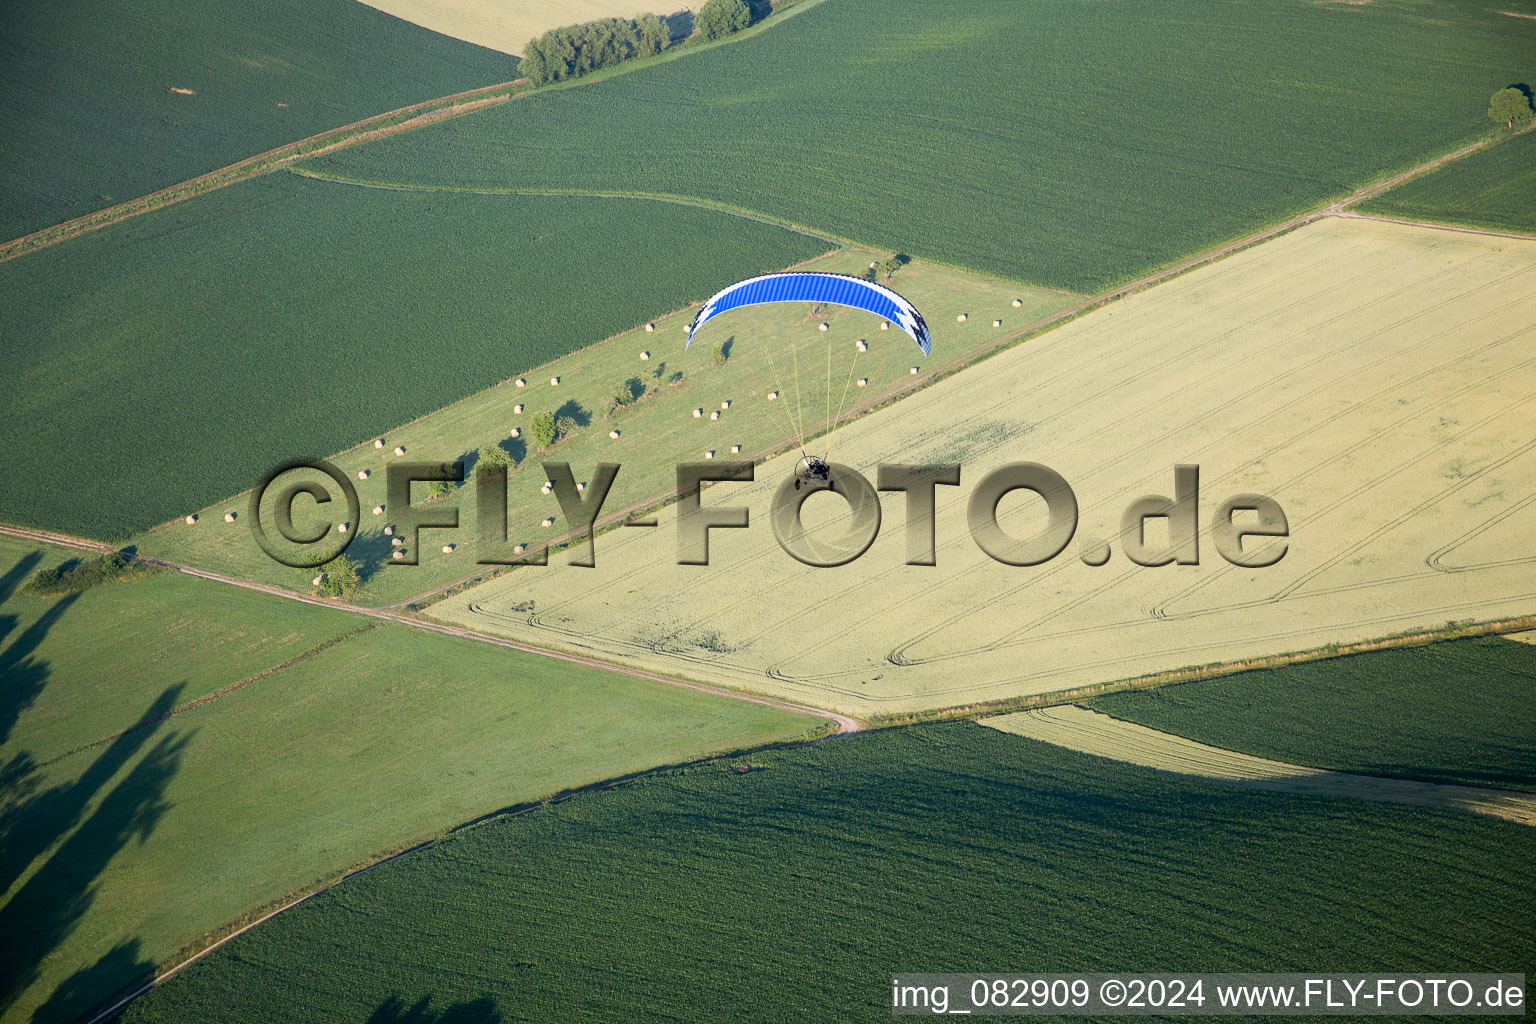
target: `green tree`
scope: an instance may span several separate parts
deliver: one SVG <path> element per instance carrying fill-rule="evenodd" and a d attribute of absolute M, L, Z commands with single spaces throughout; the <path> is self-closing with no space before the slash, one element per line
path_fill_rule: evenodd
<path fill-rule="evenodd" d="M 476 474 L 482 477 L 489 476 L 502 471 L 509 471 L 514 468 L 515 464 L 510 454 L 499 444 L 491 444 L 480 447 L 477 453 Z"/>
<path fill-rule="evenodd" d="M 636 49 L 636 56 L 648 56 L 660 52 L 670 44 L 670 32 L 660 18 L 654 14 L 645 14 L 636 19 L 637 42 Z"/>
<path fill-rule="evenodd" d="M 876 268 L 877 274 L 882 275 L 886 281 L 890 281 L 898 270 L 909 261 L 900 254 L 897 254 L 878 263 Z"/>
<path fill-rule="evenodd" d="M 1531 117 L 1533 113 L 1531 104 L 1525 93 L 1517 88 L 1511 87 L 1500 90 L 1491 96 L 1487 115 L 1492 121 L 1505 123 L 1506 127 L 1511 127 Z"/>
<path fill-rule="evenodd" d="M 724 347 L 722 343 L 715 343 L 712 349 L 712 365 L 716 366 L 723 365 L 727 360 L 727 355 Z"/>
<path fill-rule="evenodd" d="M 547 448 L 555 442 L 558 436 L 556 421 L 552 413 L 546 411 L 535 413 L 530 420 L 529 429 L 536 444 L 541 448 Z"/>
<path fill-rule="evenodd" d="M 695 25 L 706 40 L 719 39 L 747 27 L 751 19 L 750 10 L 744 0 L 707 0 L 695 20 Z"/>
<path fill-rule="evenodd" d="M 578 427 L 578 422 L 573 416 L 559 416 L 555 423 L 555 433 L 557 439 L 563 439 L 572 435 Z"/>
<path fill-rule="evenodd" d="M 362 580 L 358 565 L 349 556 L 342 554 L 321 566 L 317 571 L 321 579 L 319 590 L 322 596 L 337 598 L 349 596 L 357 591 L 362 585 Z"/>

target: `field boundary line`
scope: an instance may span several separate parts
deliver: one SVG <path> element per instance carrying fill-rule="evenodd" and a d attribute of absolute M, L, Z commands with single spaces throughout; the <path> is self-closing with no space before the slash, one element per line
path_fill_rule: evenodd
<path fill-rule="evenodd" d="M 1375 221 L 1434 230 L 1440 230 L 1526 241 L 1536 241 L 1536 233 L 1526 233 L 1461 224 L 1447 221 L 1418 220 L 1364 212 L 1351 209 L 1334 214 L 1341 219 L 1354 219 Z"/>
<path fill-rule="evenodd" d="M 238 182 L 249 180 L 293 162 L 416 128 L 538 92 L 582 87 L 701 51 L 742 41 L 819 4 L 825 0 L 796 0 L 781 10 L 775 10 L 755 24 L 722 39 L 687 44 L 682 40 L 655 55 L 626 60 L 572 79 L 536 87 L 525 77 L 425 100 L 330 129 L 279 146 L 147 194 L 0 243 L 0 263 Z"/>
<path fill-rule="evenodd" d="M 333 647 L 384 625 L 384 621 L 374 620 L 322 640 L 303 651 L 278 664 L 187 702 L 153 718 L 142 719 L 128 727 L 56 755 L 29 768 L 23 775 L 43 769 L 83 752 L 94 749 L 141 730 L 162 724 L 184 713 L 208 704 L 302 663 Z"/>
<path fill-rule="evenodd" d="M 1495 635 L 1536 629 L 1536 613 L 1509 618 L 1465 622 L 1438 628 L 1413 630 L 1350 643 L 1335 643 L 1279 654 L 1221 661 L 1046 692 L 928 710 L 869 715 L 865 720 L 871 729 L 935 721 L 966 720 L 1069 704 L 1115 692 L 1150 690 L 1168 686 L 1382 650 L 1424 646 L 1448 640 Z"/>
<path fill-rule="evenodd" d="M 191 576 L 320 607 L 329 608 L 451 636 L 476 641 L 591 668 L 609 671 L 640 679 L 746 701 L 832 721 L 837 727 L 836 736 L 862 731 L 863 722 L 851 716 L 803 704 L 623 665 L 597 658 L 525 643 L 386 609 L 372 608 L 331 601 L 147 556 L 133 556 L 140 560 Z M 0 524 L 0 534 L 98 552 L 117 550 L 98 542 L 68 537 L 63 535 Z"/>

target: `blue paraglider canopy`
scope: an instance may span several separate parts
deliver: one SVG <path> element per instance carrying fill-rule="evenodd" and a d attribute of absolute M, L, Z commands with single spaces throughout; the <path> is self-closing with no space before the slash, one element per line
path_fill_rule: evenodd
<path fill-rule="evenodd" d="M 725 288 L 706 302 L 689 326 L 688 345 L 702 325 L 719 314 L 742 306 L 779 302 L 806 302 L 850 306 L 879 316 L 897 325 L 915 341 L 925 356 L 929 353 L 932 341 L 924 319 L 912 303 L 894 291 L 862 278 L 833 273 L 792 271 L 769 274 L 744 280 Z"/>

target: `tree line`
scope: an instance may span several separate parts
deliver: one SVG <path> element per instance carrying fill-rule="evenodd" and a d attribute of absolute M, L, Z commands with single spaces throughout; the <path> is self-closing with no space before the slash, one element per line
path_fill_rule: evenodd
<path fill-rule="evenodd" d="M 644 14 L 635 19 L 607 18 L 551 30 L 529 42 L 522 57 L 519 71 L 535 85 L 543 85 L 566 80 L 635 57 L 649 56 L 660 52 L 671 44 L 670 31 L 660 18 L 653 14 Z"/>

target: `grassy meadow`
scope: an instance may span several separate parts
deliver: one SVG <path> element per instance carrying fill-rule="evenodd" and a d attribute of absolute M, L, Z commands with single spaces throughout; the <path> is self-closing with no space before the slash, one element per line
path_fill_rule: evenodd
<path fill-rule="evenodd" d="M 752 39 L 580 88 L 559 90 L 312 161 L 317 168 L 368 180 L 446 186 L 608 190 L 695 196 L 773 215 L 869 245 L 1075 291 L 1092 291 L 1274 221 L 1481 133 L 1489 93 L 1536 70 L 1536 21 L 1507 17 L 1470 0 L 1370 4 L 1204 0 L 1176 5 L 1078 0 L 1029 5 L 963 0 L 938 10 L 926 0 L 840 0 L 818 5 Z"/>
<path fill-rule="evenodd" d="M 384 450 L 365 444 L 333 459 L 359 492 L 363 522 L 348 553 L 363 564 L 367 583 L 352 600 L 372 605 L 397 603 L 491 567 L 477 566 L 474 484 L 433 504 L 460 510 L 460 530 L 422 532 L 417 566 L 391 566 L 389 539 L 380 532 L 392 516 L 369 514 L 386 499 L 386 471 L 398 444 L 412 460 L 438 461 L 466 457 L 472 475 L 478 447 L 499 442 L 520 464 L 509 478 L 509 541 L 533 547 L 568 531 L 555 497 L 542 494 L 544 460 L 568 461 L 583 481 L 605 460 L 622 466 L 603 509 L 606 516 L 676 489 L 675 466 L 716 451 L 716 458 L 757 458 L 786 446 L 802 427 L 809 436 L 845 401 L 850 411 L 898 388 L 927 381 L 1000 344 L 1014 331 L 1070 305 L 1075 297 L 918 262 L 900 269 L 891 284 L 926 312 L 935 341 L 926 361 L 908 337 L 896 329 L 880 332 L 878 319 L 851 309 L 831 307 L 815 313 L 805 304 L 782 304 L 741 309 L 710 323 L 686 352 L 684 332 L 691 310 L 660 320 L 651 334 L 638 325 L 618 336 L 536 366 L 501 362 L 498 373 L 526 372 L 527 387 L 503 383 L 385 434 Z M 247 494 L 207 506 L 194 526 L 178 520 L 133 538 L 144 553 L 290 588 L 306 589 L 313 574 L 289 569 L 264 556 L 246 528 Z M 563 411 L 585 425 L 541 455 L 530 439 L 529 425 L 534 413 Z M 812 261 L 810 269 L 855 273 L 880 254 L 846 249 Z M 657 392 L 607 417 L 604 402 L 629 378 Z M 332 510 L 300 502 L 294 520 L 302 527 Z M 525 571 L 562 574 L 567 555 L 555 554 L 550 568 Z M 714 347 L 724 349 L 724 363 L 713 364 Z M 778 402 L 766 401 L 770 389 L 782 391 Z M 445 542 L 457 545 L 452 555 L 440 553 Z M 556 527 L 541 528 L 544 517 L 555 517 Z"/>
<path fill-rule="evenodd" d="M 1367 653 L 1143 691 L 1112 694 L 1088 702 L 1093 710 L 1218 747 L 1301 765 L 1426 781 L 1536 791 L 1536 708 L 1531 699 L 1536 676 L 1536 646 L 1495 637 L 1453 641 L 1429 646 Z"/>
<path fill-rule="evenodd" d="M 1260 793 L 1177 779 L 964 723 L 889 730 L 673 772 L 463 831 L 319 896 L 242 936 L 129 1007 L 124 1022 L 188 1023 L 216 1016 L 233 1022 L 393 1020 L 415 1006 L 423 1019 L 514 1020 L 888 1020 L 891 970 L 967 971 L 988 963 L 1019 971 L 1507 970 L 1536 956 L 1527 920 L 1536 903 L 1523 880 L 1536 849 L 1534 830 L 1466 814 Z"/>
<path fill-rule="evenodd" d="M 59 0 L 44 4 L 11 4 L 0 25 L 5 55 L 0 130 L 7 146 L 0 170 L 0 234 L 7 240 L 183 181 L 279 145 L 401 106 L 515 78 L 516 58 L 428 31 L 350 0 L 247 0 L 235 6 L 208 0 Z"/>
<path fill-rule="evenodd" d="M 252 486 L 276 463 L 342 450 L 517 373 L 705 296 L 735 278 L 782 267 L 825 251 L 828 243 L 766 224 L 676 204 L 560 197 L 522 198 L 387 192 L 276 173 L 0 265 L 0 362 L 0 474 L 15 484 L 0 490 L 0 520 L 116 540 Z"/>
<path fill-rule="evenodd" d="M 1502 231 L 1536 233 L 1536 134 L 1528 132 L 1463 160 L 1456 161 L 1425 176 L 1409 182 L 1361 205 L 1362 212 L 1415 220 L 1435 221 Z"/>
<path fill-rule="evenodd" d="M 200 936 L 318 879 L 497 809 L 628 772 L 802 735 L 818 725 L 816 719 L 317 608 L 180 575 L 161 575 L 45 601 L 15 592 L 25 575 L 66 555 L 62 551 L 5 539 L 0 546 L 0 683 L 4 696 L 0 763 L 0 1021 L 68 1022 L 78 1018 Z M 168 713 L 244 680 L 246 685 L 168 717 Z"/>

